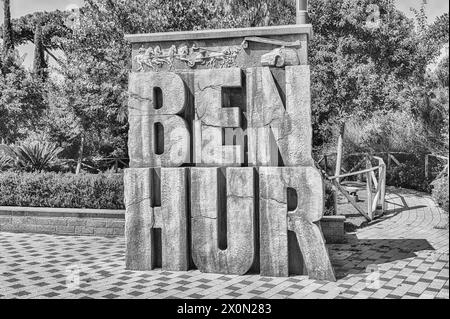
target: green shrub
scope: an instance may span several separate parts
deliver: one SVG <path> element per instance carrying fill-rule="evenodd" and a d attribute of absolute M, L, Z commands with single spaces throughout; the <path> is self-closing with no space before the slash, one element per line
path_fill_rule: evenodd
<path fill-rule="evenodd" d="M 12 166 L 12 162 L 11 158 L 5 155 L 0 152 L 0 171 L 6 170 Z"/>
<path fill-rule="evenodd" d="M 47 173 L 25 173 L 5 172 L 0 174 L 0 206 L 48 207 L 67 208 L 115 209 L 124 209 L 123 198 L 123 175 L 101 174 L 97 175 L 91 174 L 73 175 L 75 174 Z"/>
<path fill-rule="evenodd" d="M 388 170 L 386 176 L 387 177 L 386 184 L 390 186 L 400 187 L 410 189 L 426 192 L 430 192 L 430 184 L 426 179 L 423 165 L 418 159 L 413 158 L 404 160 L 401 161 L 401 165 L 392 165 Z"/>
<path fill-rule="evenodd" d="M 37 141 L 24 141 L 19 145 L 12 146 L 2 145 L 2 149 L 6 156 L 10 158 L 14 168 L 23 171 L 37 171 L 48 170 L 52 164 L 56 162 L 58 155 L 64 150 L 53 143 Z"/>
<path fill-rule="evenodd" d="M 391 111 L 386 113 L 376 112 L 369 118 L 365 119 L 358 117 L 352 118 L 346 122 L 345 141 L 345 148 L 347 153 L 360 152 L 367 152 L 371 153 L 380 152 L 396 152 L 421 153 L 427 153 L 430 145 L 427 133 L 421 122 L 414 118 L 412 114 L 406 111 Z"/>
<path fill-rule="evenodd" d="M 445 176 L 438 179 L 436 180 L 431 184 L 433 188 L 432 191 L 432 196 L 436 203 L 440 206 L 447 212 L 449 212 L 449 187 L 448 178 L 449 177 Z"/>

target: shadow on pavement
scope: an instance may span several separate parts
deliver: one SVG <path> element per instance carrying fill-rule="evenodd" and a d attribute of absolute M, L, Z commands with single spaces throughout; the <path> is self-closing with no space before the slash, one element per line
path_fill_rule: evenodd
<path fill-rule="evenodd" d="M 431 251 L 435 250 L 427 240 L 423 239 L 358 239 L 355 235 L 351 235 L 352 237 L 347 244 L 342 244 L 330 245 L 330 258 L 336 273 L 337 278 L 341 279 L 351 274 L 360 274 L 367 273 L 367 267 L 370 265 L 378 265 L 408 258 L 417 257 L 415 253 L 426 250 Z"/>

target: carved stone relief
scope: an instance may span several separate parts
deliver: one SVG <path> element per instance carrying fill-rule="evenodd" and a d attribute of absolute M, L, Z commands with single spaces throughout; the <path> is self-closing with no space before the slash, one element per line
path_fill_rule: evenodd
<path fill-rule="evenodd" d="M 195 43 L 190 47 L 186 44 L 182 44 L 178 46 L 174 44 L 168 49 L 161 49 L 161 45 L 151 46 L 146 49 L 143 45 L 138 51 L 134 59 L 136 63 L 138 72 L 143 71 L 147 68 L 154 71 L 159 71 L 166 65 L 169 71 L 174 70 L 174 61 L 179 61 L 187 65 L 188 67 L 193 69 L 200 65 L 204 65 L 207 68 L 225 68 L 236 67 L 236 60 L 240 53 L 249 48 L 248 42 L 262 43 L 279 47 L 262 56 L 260 65 L 281 68 L 287 66 L 299 65 L 300 61 L 297 51 L 292 48 L 301 46 L 300 41 L 288 42 L 266 38 L 254 37 L 249 37 L 244 39 L 240 45 L 228 46 L 217 49 L 202 47 Z"/>

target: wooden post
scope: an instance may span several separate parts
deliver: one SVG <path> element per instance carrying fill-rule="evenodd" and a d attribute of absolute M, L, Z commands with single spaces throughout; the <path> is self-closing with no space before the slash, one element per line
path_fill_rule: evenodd
<path fill-rule="evenodd" d="M 400 161 L 397 160 L 397 158 L 395 158 L 395 156 L 391 154 L 391 158 L 395 163 L 396 165 L 400 166 L 401 165 Z"/>
<path fill-rule="evenodd" d="M 374 185 L 377 185 L 378 183 L 378 181 L 374 171 L 372 171 L 371 174 L 372 180 Z M 370 167 L 372 167 L 371 165 Z"/>
<path fill-rule="evenodd" d="M 340 129 L 340 133 L 338 139 L 337 152 L 336 163 L 335 176 L 339 176 L 341 173 L 342 158 L 343 150 L 343 138 L 345 131 L 345 123 L 343 123 Z M 337 179 L 338 184 L 339 183 L 341 179 Z"/>
<path fill-rule="evenodd" d="M 366 172 L 366 177 L 367 195 L 367 199 L 368 215 L 372 221 L 373 217 L 372 204 L 372 180 L 370 172 L 368 172 L 367 174 Z"/>
<path fill-rule="evenodd" d="M 339 176 L 341 173 L 342 156 L 343 148 L 343 137 L 345 130 L 345 123 L 341 125 L 340 132 L 338 139 L 337 151 L 336 160 L 335 176 Z M 337 203 L 338 199 L 337 194 L 338 196 L 337 192 L 334 192 L 333 197 L 334 202 Z M 336 184 L 340 185 L 340 178 L 336 178 Z M 337 211 L 336 209 L 336 213 L 337 215 Z"/>
<path fill-rule="evenodd" d="M 381 184 L 381 193 L 380 198 L 382 209 L 382 213 L 384 214 L 386 206 L 386 200 L 385 202 L 386 192 L 386 172 L 387 170 L 385 165 L 382 165 L 382 174 L 380 170 L 381 175 L 380 178 L 382 179 Z"/>
<path fill-rule="evenodd" d="M 429 177 L 429 157 L 428 153 L 425 157 L 425 180 L 428 181 Z"/>
<path fill-rule="evenodd" d="M 326 155 L 324 155 L 324 163 L 325 167 L 325 171 L 328 175 L 328 156 Z"/>
<path fill-rule="evenodd" d="M 363 209 L 357 204 L 353 197 L 349 195 L 347 191 L 340 185 L 335 181 L 337 180 L 331 180 L 332 184 L 336 194 L 338 190 L 339 190 L 355 208 L 357 211 L 369 221 L 371 221 L 370 217 L 365 213 Z"/>
<path fill-rule="evenodd" d="M 391 165 L 391 157 L 389 151 L 387 154 L 387 169 L 389 169 Z"/>
<path fill-rule="evenodd" d="M 367 213 L 371 219 L 372 220 L 373 219 L 372 202 L 372 184 L 373 186 L 372 173 L 374 172 L 367 172 L 366 175 L 366 182 L 367 198 L 367 202 L 368 212 Z M 366 168 L 371 168 L 372 166 L 371 161 L 369 156 L 367 156 L 366 161 Z"/>
<path fill-rule="evenodd" d="M 79 152 L 76 169 L 75 173 L 76 175 L 80 174 L 82 167 L 82 163 L 84 152 L 85 136 L 82 132 L 80 145 Z"/>
<path fill-rule="evenodd" d="M 381 202 L 382 198 L 382 193 L 383 185 L 382 187 L 383 179 L 382 175 L 385 168 L 385 167 L 382 163 L 379 167 L 379 175 L 378 180 L 376 184 L 376 192 L 375 196 L 373 200 L 372 207 L 372 211 L 375 212 Z"/>

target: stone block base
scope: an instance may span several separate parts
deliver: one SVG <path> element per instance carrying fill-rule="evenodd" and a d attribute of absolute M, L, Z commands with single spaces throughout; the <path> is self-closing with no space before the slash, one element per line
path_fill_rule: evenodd
<path fill-rule="evenodd" d="M 124 211 L 94 210 L 74 209 L 38 208 L 6 207 L 0 207 L 0 231 L 4 232 L 23 233 L 33 233 L 63 235 L 93 236 L 108 237 L 120 237 L 124 235 L 124 226 L 125 222 L 124 215 Z"/>

